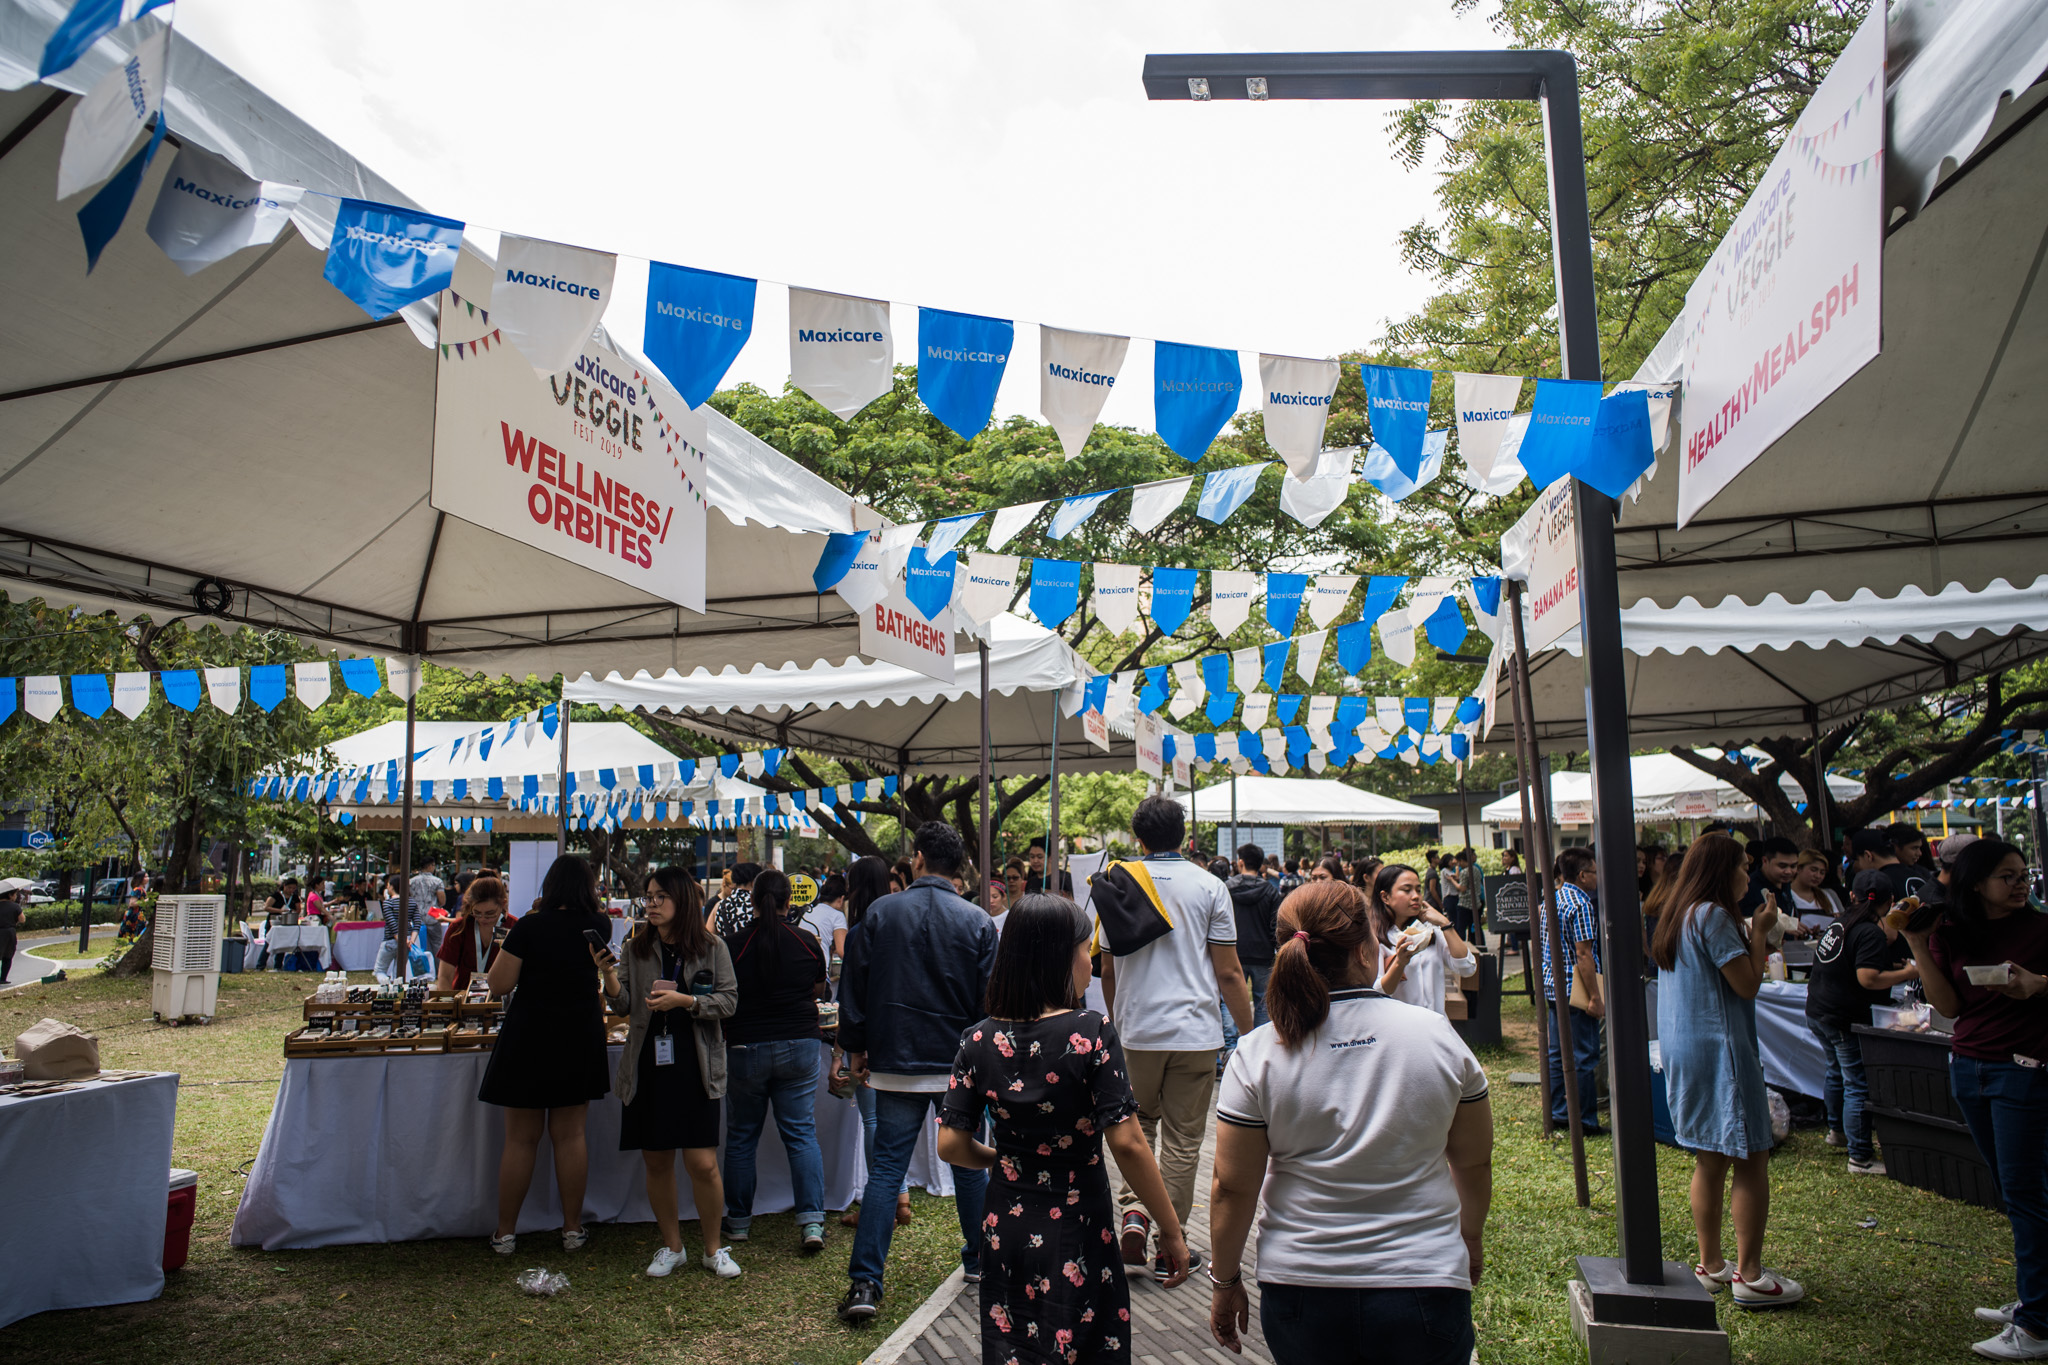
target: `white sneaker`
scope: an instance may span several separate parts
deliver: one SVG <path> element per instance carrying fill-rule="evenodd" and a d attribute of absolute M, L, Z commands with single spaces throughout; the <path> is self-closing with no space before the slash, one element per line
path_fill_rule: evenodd
<path fill-rule="evenodd" d="M 1700 1264 L 1695 1264 L 1693 1271 L 1699 1284 L 1711 1294 L 1729 1288 L 1735 1277 L 1735 1263 L 1724 1261 L 1722 1268 L 1717 1271 L 1708 1271 Z"/>
<path fill-rule="evenodd" d="M 1799 1283 L 1765 1268 L 1754 1282 L 1746 1280 L 1738 1274 L 1732 1283 L 1732 1297 L 1737 1306 L 1752 1310 L 1765 1310 L 1791 1306 L 1803 1298 L 1804 1290 Z"/>
<path fill-rule="evenodd" d="M 1980 1307 L 1973 1309 L 1973 1315 L 1977 1320 L 1995 1325 L 2004 1325 L 2012 1322 L 2021 1301 L 2016 1299 L 1995 1308 Z"/>
<path fill-rule="evenodd" d="M 2007 1323 L 2004 1330 L 1995 1337 L 1974 1343 L 1971 1349 L 1981 1356 L 2003 1360 L 2048 1360 L 2048 1338 L 2037 1337 L 2016 1323 Z"/>
<path fill-rule="evenodd" d="M 646 1275 L 655 1278 L 667 1277 L 677 1266 L 687 1264 L 687 1249 L 671 1250 L 664 1246 L 658 1250 L 646 1270 Z"/>
<path fill-rule="evenodd" d="M 708 1255 L 702 1258 L 703 1267 L 723 1279 L 731 1279 L 741 1276 L 743 1271 L 732 1258 L 729 1248 L 721 1246 L 714 1255 Z"/>
<path fill-rule="evenodd" d="M 1853 1174 L 1885 1176 L 1887 1171 L 1884 1161 L 1874 1158 L 1868 1161 L 1859 1161 L 1852 1158 L 1848 1164 L 1847 1170 Z"/>
<path fill-rule="evenodd" d="M 494 1252 L 501 1255 L 512 1255 L 516 1249 L 516 1234 L 508 1234 L 501 1236 L 494 1234 L 489 1240 L 490 1249 Z"/>

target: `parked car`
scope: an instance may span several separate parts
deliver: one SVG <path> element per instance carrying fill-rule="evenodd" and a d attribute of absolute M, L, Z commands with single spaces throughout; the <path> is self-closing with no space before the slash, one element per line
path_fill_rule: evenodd
<path fill-rule="evenodd" d="M 130 886 L 129 879 L 125 877 L 101 878 L 93 884 L 92 899 L 95 905 L 120 904 L 125 902 Z"/>

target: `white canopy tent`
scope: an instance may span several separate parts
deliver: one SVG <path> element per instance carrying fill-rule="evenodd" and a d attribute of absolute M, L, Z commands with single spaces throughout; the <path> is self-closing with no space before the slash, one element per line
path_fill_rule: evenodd
<path fill-rule="evenodd" d="M 1755 819 L 1757 807 L 1730 784 L 1710 776 L 1672 754 L 1634 755 L 1630 765 L 1637 822 L 1672 820 L 1677 797 L 1690 793 L 1711 793 L 1716 803 L 1712 818 L 1724 820 Z M 1550 779 L 1553 823 L 1586 824 L 1593 800 L 1593 784 L 1589 772 L 1552 772 Z M 1520 793 L 1515 792 L 1488 803 L 1479 813 L 1484 824 L 1519 827 L 1522 822 Z M 1838 800 L 1852 799 L 1863 791 L 1862 783 L 1831 773 L 1828 779 L 1831 791 Z M 1788 775 L 1779 784 L 1794 801 L 1804 800 L 1804 793 Z M 1710 756 L 1721 756 L 1718 750 L 1706 750 Z"/>
<path fill-rule="evenodd" d="M 203 618 L 284 631 L 355 654 L 415 654 L 461 668 L 523 675 L 596 668 L 812 662 L 856 653 L 856 615 L 811 582 L 823 534 L 881 524 L 873 512 L 709 410 L 706 607 L 701 615 L 591 570 L 438 512 L 428 503 L 437 360 L 431 300 L 375 322 L 323 279 L 324 246 L 340 194 L 410 205 L 409 198 L 179 32 L 170 38 L 169 141 L 148 171 L 123 229 L 88 276 L 75 213 L 79 203 L 55 201 L 56 169 L 74 99 L 117 65 L 124 47 L 164 26 L 154 14 L 102 41 L 50 88 L 32 83 L 44 41 L 65 6 L 30 0 L 0 3 L 0 259 L 0 543 L 0 590 L 99 611 Z M 254 176 L 310 188 L 281 237 L 186 277 L 142 230 L 181 141 L 217 152 Z"/>
<path fill-rule="evenodd" d="M 1668 608 L 1645 599 L 1623 609 L 1624 666 L 1629 686 L 1631 737 L 1639 745 L 1738 743 L 1778 735 L 1800 735 L 1846 723 L 1867 710 L 1904 705 L 1923 694 L 2048 654 L 2048 575 L 2017 588 L 1998 578 L 1976 591 L 1957 583 L 1930 594 L 1910 585 L 1885 598 L 1864 589 L 1837 600 L 1820 591 L 1798 602 L 1770 593 L 1754 607 L 1732 596 L 1710 607 L 1688 598 Z M 1576 631 L 1530 661 L 1535 733 L 1546 752 L 1585 748 L 1584 702 Z M 1501 668 L 1489 745 L 1500 749 L 1510 744 L 1507 669 Z"/>
<path fill-rule="evenodd" d="M 861 661 L 775 669 L 758 666 L 749 671 L 697 669 L 688 675 L 583 677 L 565 682 L 564 695 L 569 701 L 635 707 L 672 716 L 679 724 L 737 746 L 754 743 L 794 747 L 910 779 L 921 773 L 960 775 L 979 771 L 980 667 L 978 652 L 962 650 L 955 654 L 955 677 L 951 686 L 893 663 Z M 991 621 L 989 709 L 993 772 L 998 775 L 1047 766 L 1058 708 L 1059 767 L 1062 772 L 1127 771 L 1135 764 L 1131 741 L 1113 734 L 1107 751 L 1088 740 L 1079 714 L 1080 686 L 1092 671 L 1061 638 L 1041 626 L 1006 612 Z"/>
<path fill-rule="evenodd" d="M 1201 819 L 1218 822 L 1232 817 L 1234 795 L 1236 825 L 1437 824 L 1440 817 L 1435 810 L 1357 788 L 1336 780 L 1255 775 L 1245 775 L 1174 797 Z"/>

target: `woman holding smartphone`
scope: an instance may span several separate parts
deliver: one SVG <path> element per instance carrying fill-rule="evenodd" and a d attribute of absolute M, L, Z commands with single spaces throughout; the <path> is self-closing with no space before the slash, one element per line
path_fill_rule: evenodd
<path fill-rule="evenodd" d="M 704 927 L 699 887 L 684 869 L 671 867 L 654 871 L 644 890 L 646 920 L 628 943 L 611 1008 L 630 1012 L 631 1024 L 614 1085 L 623 1107 L 619 1149 L 642 1151 L 648 1195 L 663 1242 L 645 1274 L 663 1278 L 688 1259 L 680 1234 L 675 1165 L 680 1149 L 705 1243 L 702 1264 L 721 1278 L 736 1278 L 742 1271 L 719 1241 L 718 1214 L 724 1203 L 717 1158 L 721 1135 L 720 1102 L 726 1090 L 726 1050 L 720 1022 L 734 1013 L 738 988 L 728 948 Z"/>
<path fill-rule="evenodd" d="M 610 919 L 599 911 L 591 865 L 578 856 L 561 856 L 547 871 L 535 910 L 515 923 L 487 972 L 491 993 L 501 999 L 516 988 L 485 1072 L 478 1099 L 505 1109 L 505 1137 L 499 1177 L 499 1215 L 490 1249 L 505 1256 L 515 1252 L 517 1220 L 531 1183 L 542 1131 L 550 1137 L 563 1214 L 562 1241 L 565 1252 L 581 1249 L 589 1239 L 580 1222 L 588 1169 L 585 1125 L 588 1103 L 609 1090 L 606 1031 L 599 990 L 617 996 L 616 957 L 609 951 Z"/>

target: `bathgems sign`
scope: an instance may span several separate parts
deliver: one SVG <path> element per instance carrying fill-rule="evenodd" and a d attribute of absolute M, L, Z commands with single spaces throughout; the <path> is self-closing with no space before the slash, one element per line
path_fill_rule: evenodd
<path fill-rule="evenodd" d="M 1726 237 L 1688 292 L 1685 308 L 1683 430 L 1678 521 L 1682 527 L 1766 449 L 1878 353 L 1880 345 L 1879 277 L 1884 225 L 1883 172 L 1885 48 L 1885 6 L 1877 5 L 1830 71 Z"/>
<path fill-rule="evenodd" d="M 700 613 L 705 601 L 704 421 L 659 379 L 590 339 L 562 373 L 539 376 L 526 357 L 465 308 L 442 307 L 431 506 Z"/>

